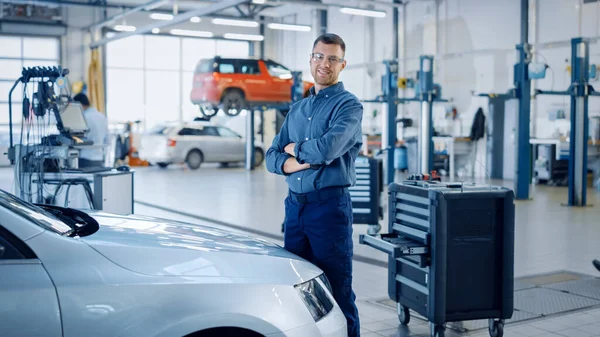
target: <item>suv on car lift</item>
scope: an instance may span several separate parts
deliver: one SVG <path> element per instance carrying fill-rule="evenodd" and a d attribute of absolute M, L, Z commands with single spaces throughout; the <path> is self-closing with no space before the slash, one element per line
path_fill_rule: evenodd
<path fill-rule="evenodd" d="M 227 58 L 216 57 L 207 59 L 203 59 L 198 62 L 194 73 L 192 90 L 190 94 L 191 103 L 199 106 L 202 113 L 208 117 L 215 116 L 220 107 L 227 115 L 236 116 L 243 109 L 258 105 L 270 105 L 285 104 L 291 102 L 291 91 L 293 83 L 293 76 L 291 71 L 282 65 L 271 60 L 259 59 Z M 308 96 L 309 89 L 314 85 L 309 82 L 303 82 L 304 97 Z"/>

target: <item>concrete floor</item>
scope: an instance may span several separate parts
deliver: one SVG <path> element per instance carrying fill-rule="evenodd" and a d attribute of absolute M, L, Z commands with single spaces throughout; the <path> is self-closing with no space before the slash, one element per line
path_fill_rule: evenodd
<path fill-rule="evenodd" d="M 180 166 L 174 166 L 167 169 L 153 168 L 136 168 L 135 179 L 135 213 L 176 219 L 196 223 L 204 223 L 246 231 L 283 245 L 283 236 L 280 230 L 284 214 L 283 203 L 287 190 L 283 178 L 270 174 L 262 167 L 250 173 L 241 167 L 223 168 L 207 165 L 196 171 L 187 170 Z M 532 200 L 516 202 L 515 263 L 515 277 L 520 277 L 564 270 L 596 276 L 600 275 L 591 265 L 591 260 L 600 257 L 600 194 L 592 188 L 588 188 L 588 203 L 594 207 L 574 208 L 560 206 L 567 201 L 567 188 L 561 187 L 532 186 Z M 354 235 L 355 241 L 354 288 L 358 298 L 362 336 L 430 336 L 427 323 L 413 318 L 408 327 L 399 326 L 396 312 L 373 302 L 387 298 L 387 255 L 358 243 L 358 235 L 366 233 L 367 226 L 355 225 Z M 511 337 L 534 336 L 600 336 L 600 307 L 593 307 L 586 310 L 570 312 L 566 315 L 552 316 L 506 325 L 505 336 Z M 12 169 L 0 169 L 0 188 L 11 191 Z M 446 336 L 488 336 L 487 329 L 464 334 L 458 334 L 446 329 Z M 511 181 L 491 181 L 495 185 L 513 186 Z M 387 224 L 381 231 L 387 231 Z"/>

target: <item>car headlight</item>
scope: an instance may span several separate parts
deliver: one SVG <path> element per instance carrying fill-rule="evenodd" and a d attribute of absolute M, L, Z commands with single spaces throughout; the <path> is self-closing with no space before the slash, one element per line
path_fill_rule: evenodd
<path fill-rule="evenodd" d="M 303 283 L 295 285 L 295 287 L 298 291 L 302 299 L 316 322 L 328 314 L 332 309 L 334 305 L 327 292 L 316 279 L 321 279 L 324 284 L 330 289 L 329 283 L 323 275 Z"/>

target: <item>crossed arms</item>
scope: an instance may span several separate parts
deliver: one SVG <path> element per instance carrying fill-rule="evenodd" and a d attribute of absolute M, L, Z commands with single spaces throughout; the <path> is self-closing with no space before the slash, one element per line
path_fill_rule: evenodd
<path fill-rule="evenodd" d="M 344 103 L 340 109 L 333 118 L 330 129 L 325 132 L 321 137 L 305 141 L 293 142 L 289 140 L 288 123 L 290 115 L 286 119 L 283 124 L 280 132 L 275 138 L 272 145 L 268 150 L 266 155 L 267 167 L 269 172 L 283 175 L 287 175 L 310 168 L 312 166 L 327 165 L 344 154 L 354 145 L 356 136 L 361 134 L 361 126 L 363 109 L 360 102 L 354 100 Z"/>

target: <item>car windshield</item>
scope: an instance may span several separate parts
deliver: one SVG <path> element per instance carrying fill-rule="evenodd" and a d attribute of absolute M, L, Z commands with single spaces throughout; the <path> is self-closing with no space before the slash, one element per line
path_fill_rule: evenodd
<path fill-rule="evenodd" d="M 171 128 L 170 126 L 166 125 L 157 125 L 153 127 L 148 131 L 148 134 L 155 135 L 163 135 L 168 133 Z"/>
<path fill-rule="evenodd" d="M 215 65 L 215 61 L 212 59 L 206 59 L 202 60 L 197 64 L 195 72 L 198 73 L 211 73 L 214 71 Z"/>
<path fill-rule="evenodd" d="M 25 201 L 3 190 L 0 190 L 0 207 L 6 208 L 10 211 L 21 216 L 43 228 L 57 233 L 62 235 L 69 234 L 74 230 L 72 228 L 52 214 L 33 204 Z"/>

